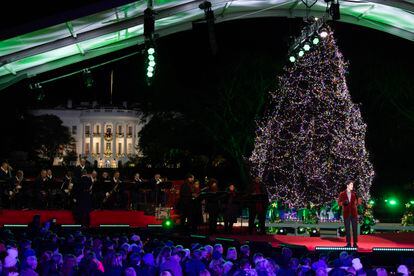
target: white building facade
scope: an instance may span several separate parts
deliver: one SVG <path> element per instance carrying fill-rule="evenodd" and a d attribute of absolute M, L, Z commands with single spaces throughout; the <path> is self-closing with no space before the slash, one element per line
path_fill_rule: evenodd
<path fill-rule="evenodd" d="M 138 143 L 139 139 L 138 134 L 144 125 L 142 113 L 136 110 L 132 110 L 124 108 L 110 107 L 97 107 L 93 108 L 83 107 L 67 108 L 45 109 L 32 110 L 32 115 L 54 115 L 58 117 L 62 120 L 64 126 L 68 127 L 70 132 L 76 143 L 76 152 L 80 158 L 84 158 L 92 164 L 97 163 L 98 167 L 109 167 L 114 168 L 118 167 L 118 161 L 124 164 L 134 157 L 140 156 L 141 154 L 138 148 Z"/>

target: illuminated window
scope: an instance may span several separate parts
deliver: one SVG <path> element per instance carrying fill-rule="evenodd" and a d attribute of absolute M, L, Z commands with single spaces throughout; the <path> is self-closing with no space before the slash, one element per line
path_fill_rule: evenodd
<path fill-rule="evenodd" d="M 99 147 L 99 143 L 96 143 L 96 147 L 95 151 L 98 155 L 100 152 Z"/>
<path fill-rule="evenodd" d="M 122 153 L 122 143 L 118 143 L 118 153 Z"/>
<path fill-rule="evenodd" d="M 89 154 L 90 152 L 89 148 L 90 144 L 89 143 L 85 143 L 85 154 Z"/>
<path fill-rule="evenodd" d="M 85 127 L 85 134 L 88 135 L 90 134 L 90 126 L 88 125 L 86 126 Z"/>

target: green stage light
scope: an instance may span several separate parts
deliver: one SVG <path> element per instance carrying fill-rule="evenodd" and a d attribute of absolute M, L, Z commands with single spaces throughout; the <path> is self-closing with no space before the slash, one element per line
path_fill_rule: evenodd
<path fill-rule="evenodd" d="M 414 205 L 414 200 L 410 200 L 409 203 L 412 205 Z"/>
<path fill-rule="evenodd" d="M 297 59 L 293 56 L 290 56 L 289 59 L 290 62 L 294 63 L 296 60 Z"/>
<path fill-rule="evenodd" d="M 154 55 L 148 55 L 148 60 L 152 61 L 156 60 L 155 59 Z"/>
<path fill-rule="evenodd" d="M 285 228 L 279 228 L 277 232 L 278 235 L 287 235 L 287 229 Z"/>
<path fill-rule="evenodd" d="M 174 227 L 174 223 L 172 219 L 169 218 L 165 219 L 162 223 L 162 227 L 165 229 L 172 229 Z"/>
<path fill-rule="evenodd" d="M 148 66 L 147 71 L 149 72 L 153 72 L 154 70 L 155 69 L 151 66 Z"/>
<path fill-rule="evenodd" d="M 309 51 L 311 47 L 309 43 L 307 42 L 306 42 L 303 47 L 303 48 L 305 51 Z"/>
<path fill-rule="evenodd" d="M 371 201 L 370 199 L 368 203 L 371 205 L 374 205 L 375 203 L 375 202 L 372 198 Z"/>
<path fill-rule="evenodd" d="M 388 198 L 390 199 L 386 199 L 385 201 L 388 206 L 392 207 L 396 207 L 398 204 L 398 200 L 395 198 Z"/>
<path fill-rule="evenodd" d="M 298 56 L 301 57 L 304 55 L 304 51 L 302 50 L 301 49 L 298 53 Z"/>
<path fill-rule="evenodd" d="M 346 227 L 342 226 L 338 228 L 337 232 L 338 236 L 343 237 L 346 235 L 345 228 Z"/>
<path fill-rule="evenodd" d="M 147 72 L 147 77 L 152 78 L 153 77 L 153 73 L 151 72 Z"/>
<path fill-rule="evenodd" d="M 147 52 L 149 55 L 153 55 L 155 53 L 155 49 L 151 47 L 151 48 L 148 49 Z"/>
<path fill-rule="evenodd" d="M 297 229 L 297 233 L 302 235 L 306 233 L 306 228 L 304 227 L 298 227 Z"/>
<path fill-rule="evenodd" d="M 312 41 L 313 44 L 316 45 L 319 43 L 319 38 L 317 37 L 315 37 Z"/>
<path fill-rule="evenodd" d="M 151 61 L 147 64 L 150 66 L 155 67 L 155 63 L 156 65 L 155 61 Z"/>
<path fill-rule="evenodd" d="M 315 228 L 311 228 L 310 231 L 310 237 L 318 237 L 320 236 L 320 232 L 319 229 Z"/>

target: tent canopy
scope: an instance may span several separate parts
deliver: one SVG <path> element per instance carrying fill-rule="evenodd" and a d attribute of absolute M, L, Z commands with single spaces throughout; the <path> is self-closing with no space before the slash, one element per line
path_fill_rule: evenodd
<path fill-rule="evenodd" d="M 147 1 L 137 1 L 59 24 L 0 41 L 0 90 L 22 79 L 102 55 L 143 43 L 143 12 L 147 7 Z M 372 0 L 368 1 L 358 0 L 340 1 L 341 21 L 374 29 L 392 34 L 414 42 L 414 0 Z M 211 0 L 212 6 L 216 16 L 216 22 L 248 18 L 267 17 L 304 17 L 308 14 L 317 17 L 321 17 L 325 14 L 326 4 L 323 0 L 319 0 L 309 11 L 301 0 L 235 0 L 231 1 L 217 0 Z M 155 0 L 153 8 L 157 12 L 156 19 L 156 33 L 162 36 L 190 29 L 194 20 L 204 19 L 204 12 L 199 8 L 200 0 Z"/>

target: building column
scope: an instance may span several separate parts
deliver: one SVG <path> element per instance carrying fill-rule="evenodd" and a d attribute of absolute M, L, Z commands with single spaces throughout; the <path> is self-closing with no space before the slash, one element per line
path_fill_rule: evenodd
<path fill-rule="evenodd" d="M 116 145 L 117 139 L 117 123 L 113 123 L 113 133 L 112 150 L 112 158 L 116 159 L 117 147 L 116 149 L 117 143 Z"/>
<path fill-rule="evenodd" d="M 89 155 L 92 155 L 94 147 L 93 143 L 94 127 L 94 123 L 91 122 L 90 125 L 89 129 L 90 129 L 89 135 L 90 140 L 89 145 Z"/>
<path fill-rule="evenodd" d="M 104 132 L 104 125 L 101 125 L 100 129 L 101 131 L 100 136 L 101 134 L 101 142 L 100 146 L 101 148 L 100 155 L 100 159 L 103 159 L 104 155 L 105 147 Z"/>
<path fill-rule="evenodd" d="M 124 153 L 126 157 L 127 154 L 127 128 L 128 124 L 126 122 L 124 125 Z"/>
<path fill-rule="evenodd" d="M 86 143 L 85 134 L 85 123 L 81 123 L 81 128 L 82 134 L 81 132 L 82 137 L 81 146 L 81 155 L 84 156 L 85 156 L 85 141 Z"/>

